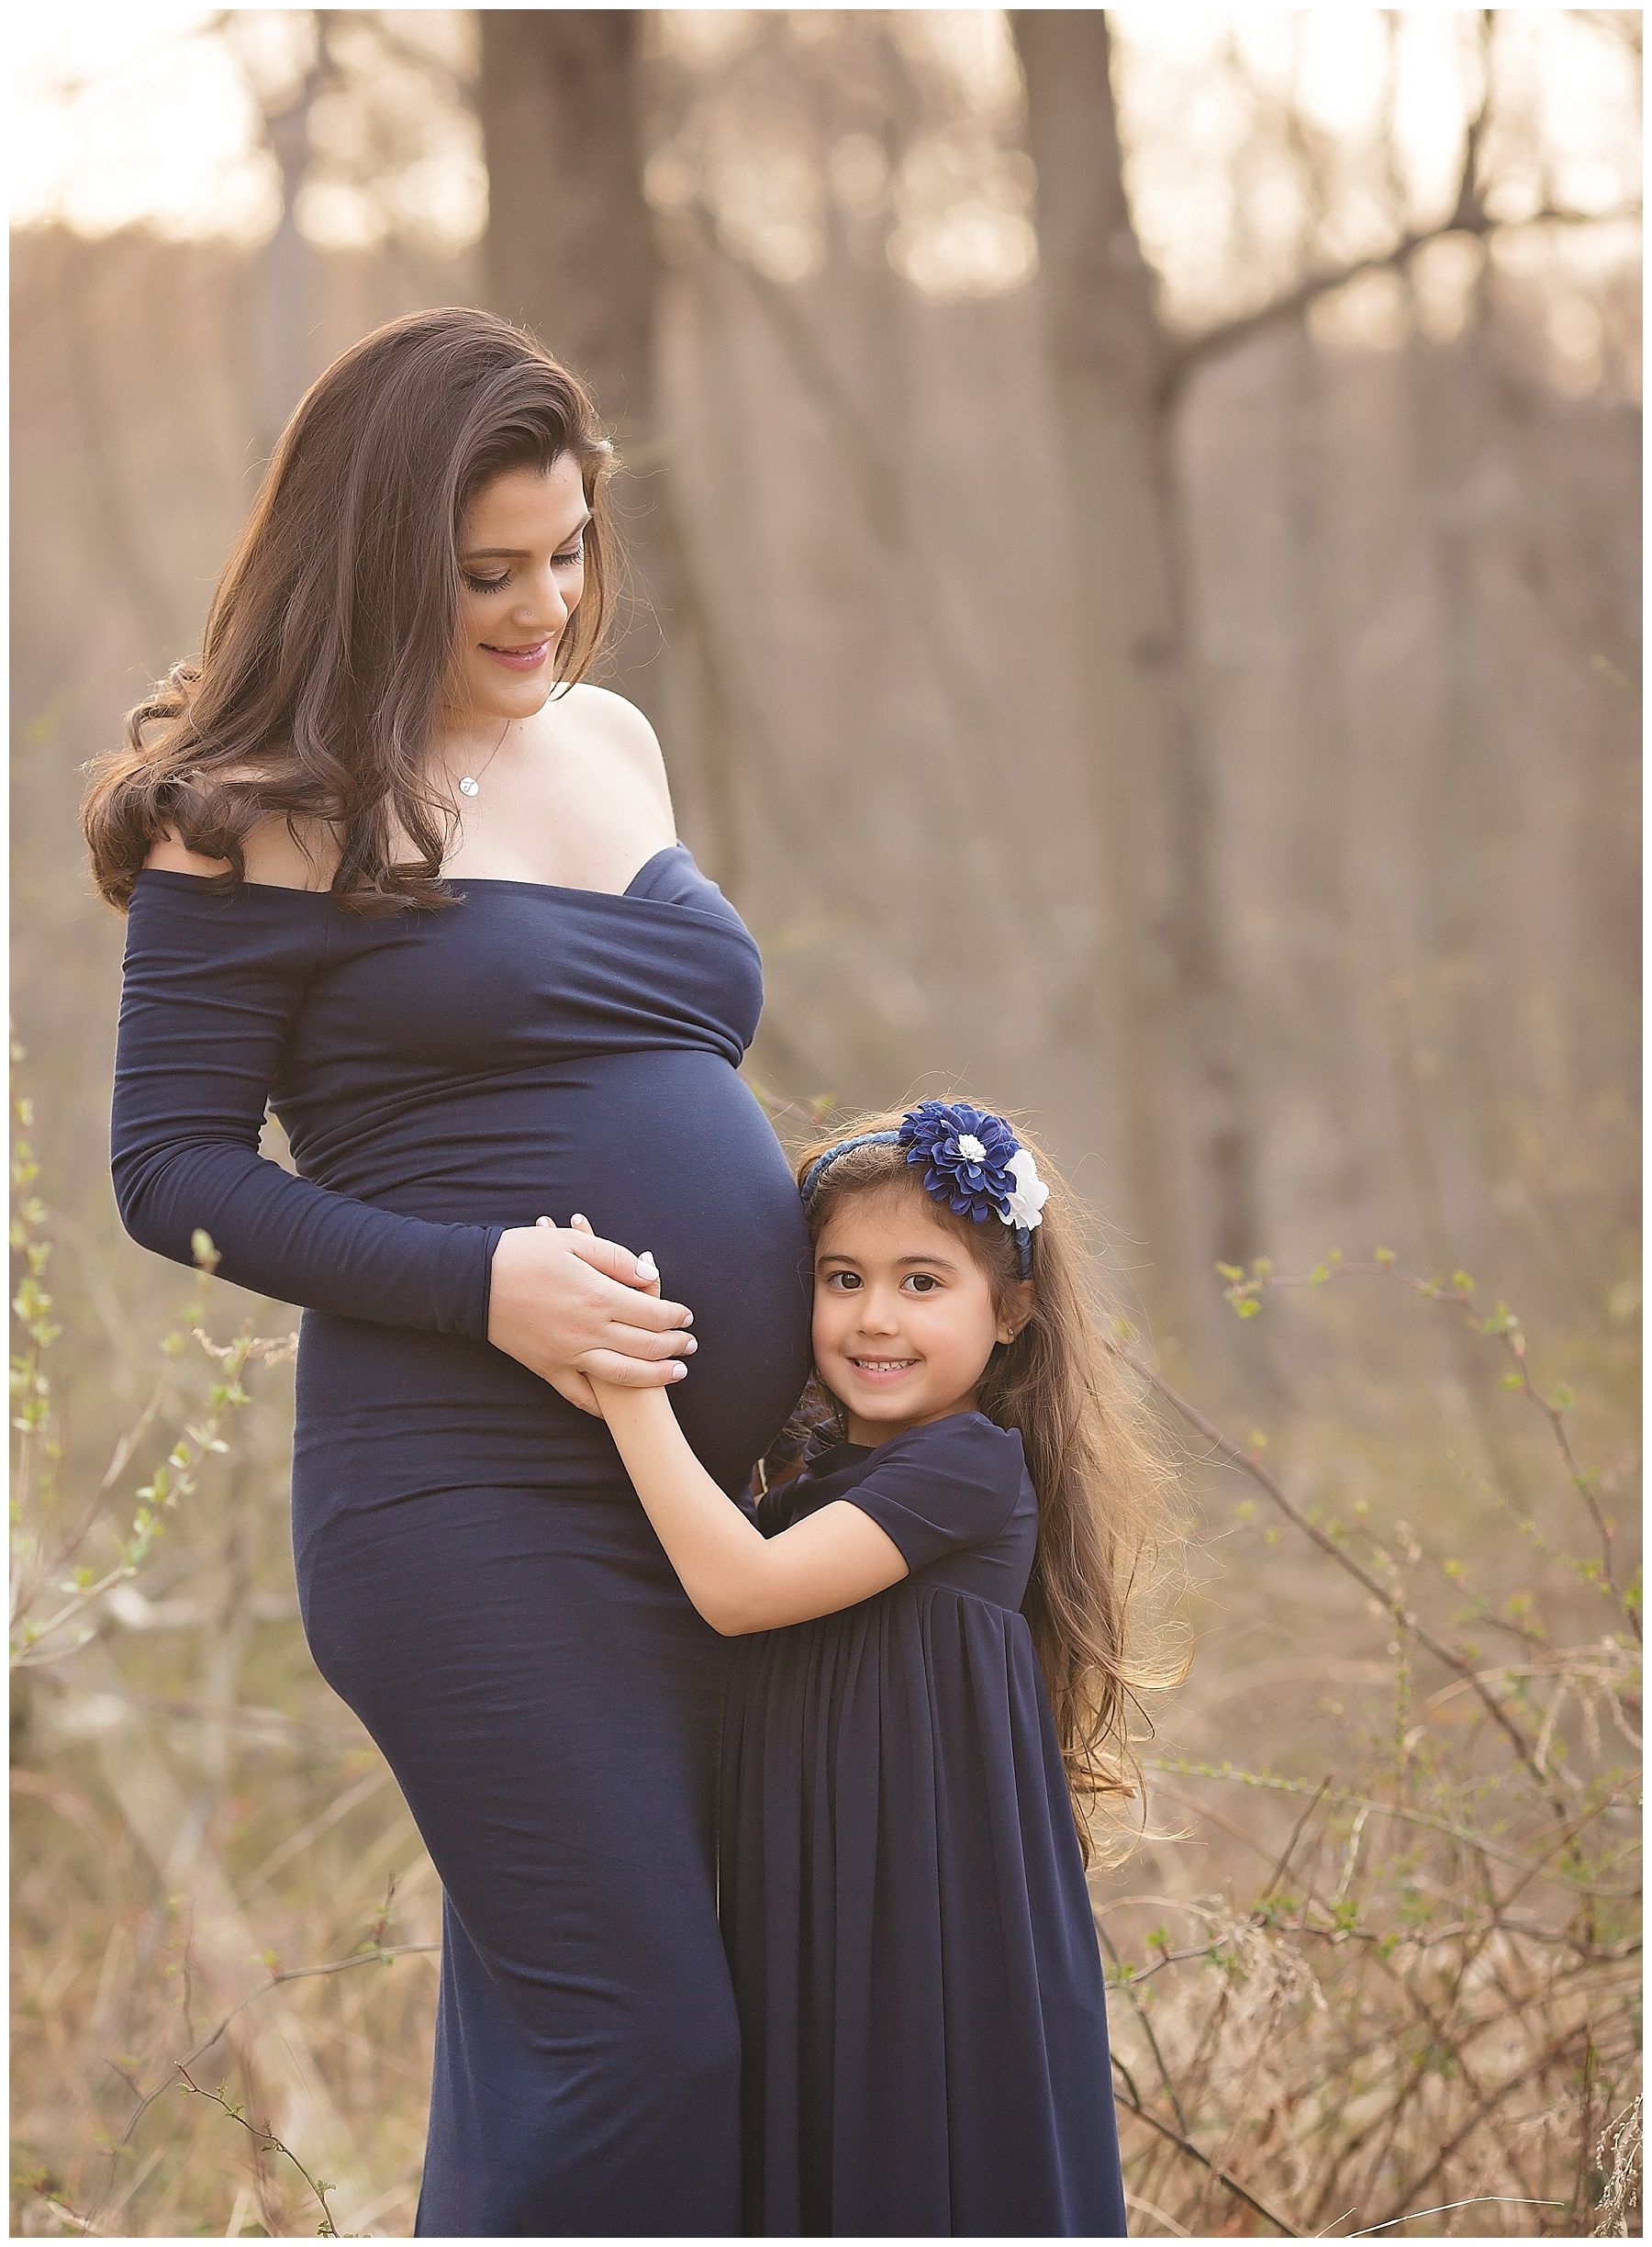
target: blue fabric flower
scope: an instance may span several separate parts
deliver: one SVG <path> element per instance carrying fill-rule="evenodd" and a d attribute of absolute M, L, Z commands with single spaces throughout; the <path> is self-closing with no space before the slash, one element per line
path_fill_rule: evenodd
<path fill-rule="evenodd" d="M 898 1134 L 899 1143 L 907 1149 L 907 1162 L 924 1167 L 924 1188 L 957 1213 L 982 1224 L 989 1215 L 1003 1216 L 1018 1182 L 1010 1164 L 1020 1145 L 1005 1120 L 969 1104 L 928 1101 L 908 1112 Z"/>

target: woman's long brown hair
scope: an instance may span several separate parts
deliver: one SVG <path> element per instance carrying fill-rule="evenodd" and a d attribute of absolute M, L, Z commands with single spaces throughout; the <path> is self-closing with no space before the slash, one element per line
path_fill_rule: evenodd
<path fill-rule="evenodd" d="M 1092 1855 L 1089 1806 L 1098 1797 L 1139 1795 L 1143 1773 L 1131 1744 L 1129 1711 L 1144 1691 L 1163 1691 L 1187 1676 L 1190 1658 L 1147 1650 L 1144 1563 L 1178 1548 L 1183 1537 L 1174 1502 L 1181 1471 L 1132 1370 L 1105 1336 L 1117 1316 L 1107 1301 L 1081 1204 L 1022 1122 L 1000 1109 L 1050 1190 L 1040 1224 L 1032 1234 L 1032 1312 L 1011 1343 L 994 1347 L 977 1395 L 979 1410 L 1001 1427 L 1019 1430 L 1040 1511 L 1036 1550 L 1023 1608 L 1046 1685 L 1086 1863 Z M 806 1211 L 812 1241 L 849 1195 L 898 1192 L 916 1194 L 932 1219 L 956 1232 L 988 1279 L 998 1314 L 1012 1311 L 1021 1273 L 1012 1228 L 996 1221 L 977 1224 L 928 1194 L 899 1144 L 864 1146 L 838 1157 L 822 1176 Z M 810 1430 L 844 1431 L 844 1410 L 816 1378 L 764 1465 L 765 1480 L 778 1480 L 795 1462 Z M 899 1110 L 854 1118 L 803 1150 L 795 1168 L 799 1184 L 815 1158 L 847 1137 L 899 1127 Z"/>
<path fill-rule="evenodd" d="M 124 746 L 92 764 L 82 815 L 95 878 L 106 901 L 123 910 L 151 844 L 172 826 L 188 849 L 230 862 L 212 885 L 229 890 L 245 878 L 244 838 L 259 819 L 281 812 L 300 842 L 296 821 L 328 822 L 340 843 L 332 895 L 363 915 L 454 901 L 437 878 L 452 836 L 436 821 L 450 813 L 421 771 L 456 648 L 461 586 L 456 544 L 463 511 L 484 485 L 505 470 L 576 459 L 588 508 L 584 590 L 555 654 L 556 681 L 582 677 L 610 628 L 620 562 L 607 484 L 617 460 L 586 389 L 529 334 L 482 310 L 455 307 L 416 312 L 378 328 L 333 362 L 305 395 L 282 434 L 254 503 L 211 599 L 200 658 L 181 661 L 126 718 Z M 399 831 L 414 843 L 417 863 L 395 862 L 391 846 Z"/>

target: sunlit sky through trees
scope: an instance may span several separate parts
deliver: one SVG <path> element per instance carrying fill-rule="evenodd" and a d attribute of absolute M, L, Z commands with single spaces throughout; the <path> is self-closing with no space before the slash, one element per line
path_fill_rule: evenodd
<path fill-rule="evenodd" d="M 1426 226 L 1452 206 L 1466 117 L 1479 102 L 1479 10 L 1398 10 L 1392 40 L 1381 9 L 1131 6 L 1111 11 L 1136 225 L 1165 281 L 1166 316 L 1191 324 L 1241 310 L 1300 274 L 1306 258 L 1336 264 L 1393 240 L 1397 220 Z M 884 147 L 865 133 L 845 133 L 822 166 L 803 151 L 786 117 L 738 100 L 742 53 L 760 39 L 789 38 L 799 72 L 820 73 L 841 12 L 651 11 L 648 31 L 717 91 L 688 143 L 656 150 L 646 187 L 660 210 L 697 196 L 714 206 L 726 236 L 776 279 L 804 279 L 824 254 L 823 197 L 896 211 L 889 252 L 914 285 L 935 297 L 992 294 L 1022 284 L 1035 261 L 1030 168 L 1018 145 L 1015 69 L 1005 19 L 999 10 L 899 10 L 886 20 L 957 84 L 956 117 L 907 145 L 892 183 Z M 94 235 L 140 222 L 173 238 L 227 235 L 255 243 L 275 225 L 280 188 L 262 119 L 290 98 L 313 54 L 312 12 L 99 3 L 21 16 L 14 31 L 13 224 L 60 222 Z M 310 163 L 296 223 L 318 245 L 369 248 L 393 235 L 457 251 L 475 240 L 486 222 L 486 185 L 478 130 L 462 91 L 474 66 L 474 11 L 343 11 L 334 51 L 347 82 L 313 104 Z M 1482 169 L 1493 217 L 1519 219 L 1545 201 L 1580 212 L 1623 211 L 1639 197 L 1638 66 L 1628 43 L 1638 10 L 1497 9 L 1493 101 Z M 1638 227 L 1622 222 L 1505 234 L 1498 251 L 1548 284 L 1557 377 L 1587 387 L 1598 355 L 1598 322 L 1587 301 L 1602 271 L 1639 261 Z M 1315 310 L 1328 339 L 1379 342 L 1396 316 L 1390 277 L 1375 276 Z M 1318 170 L 1323 218 L 1308 237 L 1303 181 Z M 1392 52 L 1392 145 L 1384 133 Z M 1448 272 L 1437 313 L 1450 323 Z"/>

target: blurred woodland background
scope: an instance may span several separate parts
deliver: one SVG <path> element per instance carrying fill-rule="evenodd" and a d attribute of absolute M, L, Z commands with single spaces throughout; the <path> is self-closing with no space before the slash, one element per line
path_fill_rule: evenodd
<path fill-rule="evenodd" d="M 1639 2232 L 1638 1217 L 1640 12 L 1612 10 L 81 10 L 44 17 L 19 44 L 23 98 L 13 233 L 14 2233 L 121 2236 L 407 2232 L 428 2087 L 438 1893 L 415 1832 L 373 1748 L 303 1645 L 286 1545 L 289 1311 L 146 1258 L 117 1224 L 106 1164 L 121 925 L 92 893 L 77 833 L 81 767 L 177 656 L 196 650 L 207 595 L 281 423 L 339 350 L 388 316 L 471 301 L 524 321 L 592 382 L 625 464 L 635 598 L 608 669 L 665 745 L 682 830 L 765 949 L 769 996 L 752 1071 L 784 1137 L 823 1103 L 957 1090 L 1031 1117 L 1099 1215 L 1120 1309 L 1116 1334 L 1182 1434 L 1196 1577 L 1189 1679 L 1143 1742 L 1153 1838 L 1094 1872 L 1134 2233 L 1407 2236 Z"/>

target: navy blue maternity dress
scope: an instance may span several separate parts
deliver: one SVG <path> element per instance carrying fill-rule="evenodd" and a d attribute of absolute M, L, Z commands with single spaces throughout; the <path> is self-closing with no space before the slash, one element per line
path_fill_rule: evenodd
<path fill-rule="evenodd" d="M 807 1624 L 737 1640 L 726 1705 L 720 1805 L 721 1911 L 743 2037 L 745 2227 L 750 2235 L 1126 2237 L 1100 1953 L 1050 1706 L 1027 1623 L 1021 1613 L 1039 1523 L 1020 1435 L 968 1411 L 869 1447 L 811 1445 L 803 1471 L 760 1502 L 759 1525 L 769 1536 L 840 1498 L 862 1507 L 898 1545 L 911 1572 L 876 1598 Z"/>
<path fill-rule="evenodd" d="M 739 2229 L 738 2028 L 715 1909 L 718 1721 L 731 1647 L 698 1617 L 665 1560 L 604 1425 L 486 1340 L 491 1254 L 505 1228 L 582 1210 L 598 1233 L 656 1254 L 664 1291 L 693 1307 L 699 1349 L 672 1401 L 702 1462 L 733 1496 L 790 1410 L 807 1375 L 810 1256 L 791 1171 L 764 1112 L 736 1072 L 762 1008 L 760 955 L 734 909 L 679 844 L 654 854 L 621 894 L 505 878 L 454 880 L 463 902 L 364 922 L 320 892 L 249 884 L 220 897 L 186 872 L 143 869 L 130 900 L 113 1101 L 113 1173 L 124 1224 L 148 1247 L 189 1262 L 192 1228 L 207 1229 L 226 1279 L 301 1306 L 292 1519 L 300 1608 L 315 1660 L 384 1750 L 442 1879 L 444 1936 L 430 2133 L 417 2230 L 437 2236 L 721 2234 Z M 258 1153 L 267 1095 L 288 1136 L 297 1178 Z"/>

